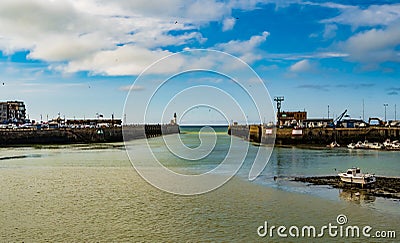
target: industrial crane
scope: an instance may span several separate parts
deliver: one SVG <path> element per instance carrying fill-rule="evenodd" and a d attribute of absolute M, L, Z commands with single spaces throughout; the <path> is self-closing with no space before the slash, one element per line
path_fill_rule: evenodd
<path fill-rule="evenodd" d="M 340 123 L 342 119 L 345 115 L 347 112 L 347 108 L 343 113 L 336 118 L 329 126 L 329 127 L 333 127 L 333 128 L 337 127 Z"/>

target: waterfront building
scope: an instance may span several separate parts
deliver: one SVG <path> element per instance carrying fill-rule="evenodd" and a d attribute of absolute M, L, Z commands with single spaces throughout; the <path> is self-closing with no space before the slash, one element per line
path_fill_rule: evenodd
<path fill-rule="evenodd" d="M 0 123 L 4 123 L 8 121 L 7 110 L 8 110 L 8 106 L 6 102 L 0 102 Z"/>
<path fill-rule="evenodd" d="M 121 126 L 122 122 L 122 120 L 121 119 L 117 119 L 111 118 L 113 119 L 70 119 L 65 121 L 65 124 L 69 127 L 79 128 L 92 127 L 106 127 Z"/>
<path fill-rule="evenodd" d="M 307 118 L 307 112 L 305 111 L 288 112 L 282 111 L 283 112 L 279 112 L 278 115 L 279 126 L 283 126 L 287 127 L 292 126 L 296 126 L 300 124 L 302 124 L 303 120 L 306 120 Z"/>
<path fill-rule="evenodd" d="M 4 102 L 0 102 L 0 123 L 24 123 L 26 119 L 26 110 L 25 105 L 23 101 L 8 101 Z"/>

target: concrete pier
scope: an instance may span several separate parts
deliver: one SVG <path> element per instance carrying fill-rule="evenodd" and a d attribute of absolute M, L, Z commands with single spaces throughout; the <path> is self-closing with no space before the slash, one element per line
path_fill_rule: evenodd
<path fill-rule="evenodd" d="M 128 140 L 155 137 L 175 133 L 179 133 L 179 125 L 172 125 L 148 124 L 146 125 L 130 125 L 122 127 L 85 128 L 68 128 L 46 129 L 39 130 L 35 129 L 0 129 L 0 146 L 17 145 L 42 144 L 63 144 L 86 143 L 118 142 L 122 142 L 124 138 Z"/>
<path fill-rule="evenodd" d="M 231 135 L 243 138 L 252 142 L 263 143 L 268 143 L 265 141 L 270 141 L 276 135 L 275 144 L 284 145 L 299 145 L 303 144 L 320 145 L 324 146 L 334 141 L 335 141 L 343 146 L 353 142 L 363 141 L 367 140 L 371 142 L 382 142 L 387 139 L 396 140 L 400 140 L 400 127 L 377 127 L 355 128 L 303 128 L 301 129 L 285 128 L 280 129 L 276 128 L 268 128 L 261 125 L 238 125 L 234 126 L 230 126 L 227 132 Z"/>

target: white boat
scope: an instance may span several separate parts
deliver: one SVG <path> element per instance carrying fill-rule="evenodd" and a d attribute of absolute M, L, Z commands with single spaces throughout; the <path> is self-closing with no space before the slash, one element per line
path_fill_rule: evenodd
<path fill-rule="evenodd" d="M 393 143 L 389 140 L 391 139 L 386 139 L 388 140 L 385 140 L 383 144 L 386 148 L 390 148 L 392 144 Z"/>
<path fill-rule="evenodd" d="M 393 142 L 391 146 L 392 149 L 396 149 L 396 150 L 400 149 L 400 144 L 397 140 Z"/>
<path fill-rule="evenodd" d="M 368 142 L 368 140 L 366 140 L 360 144 L 360 148 L 364 149 L 368 149 L 371 143 Z"/>
<path fill-rule="evenodd" d="M 365 148 L 365 143 L 364 143 L 360 141 L 356 142 L 358 143 L 351 143 L 346 146 L 351 149 L 356 149 Z"/>
<path fill-rule="evenodd" d="M 383 147 L 384 146 L 380 143 L 376 142 L 369 144 L 368 148 L 373 149 L 382 149 Z"/>
<path fill-rule="evenodd" d="M 400 149 L 400 144 L 398 140 L 396 140 L 392 142 L 391 143 L 390 139 L 388 139 L 383 143 L 385 144 L 383 144 L 386 149 L 392 150 L 396 150 Z"/>
<path fill-rule="evenodd" d="M 330 148 L 340 147 L 340 145 L 335 141 L 333 142 L 328 145 L 326 146 Z"/>
<path fill-rule="evenodd" d="M 355 168 L 355 167 L 347 170 L 347 172 L 340 173 L 338 174 L 340 177 L 341 181 L 348 183 L 352 183 L 359 184 L 363 185 L 372 184 L 376 182 L 376 177 L 372 174 L 367 173 L 365 174 L 361 173 L 361 169 L 359 168 Z"/>
<path fill-rule="evenodd" d="M 363 144 L 361 141 L 359 141 L 355 144 L 355 148 L 362 148 Z"/>
<path fill-rule="evenodd" d="M 361 144 L 360 148 L 367 149 L 382 149 L 383 147 L 384 146 L 380 143 L 376 142 L 371 143 L 366 140 Z"/>

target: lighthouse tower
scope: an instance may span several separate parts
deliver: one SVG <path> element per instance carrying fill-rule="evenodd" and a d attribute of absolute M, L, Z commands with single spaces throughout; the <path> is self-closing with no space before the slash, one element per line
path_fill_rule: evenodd
<path fill-rule="evenodd" d="M 175 112 L 174 115 L 173 119 L 171 119 L 170 124 L 175 125 L 177 125 L 177 116 Z"/>

